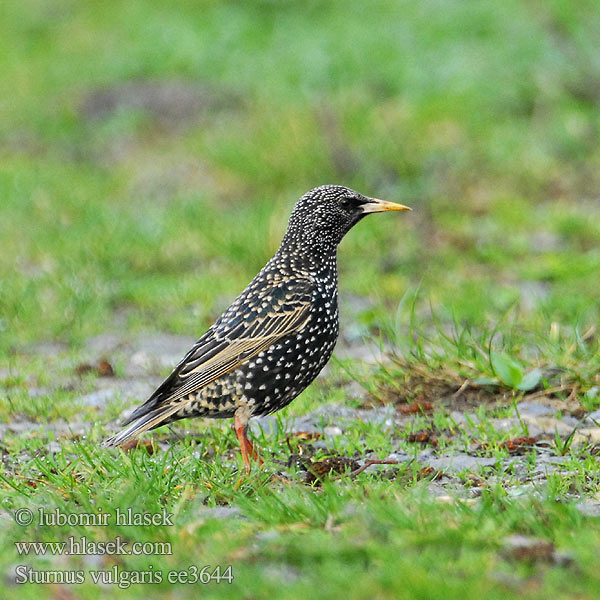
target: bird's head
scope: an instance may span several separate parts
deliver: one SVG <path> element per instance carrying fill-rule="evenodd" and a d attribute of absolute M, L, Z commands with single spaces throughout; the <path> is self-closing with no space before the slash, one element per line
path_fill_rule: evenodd
<path fill-rule="evenodd" d="M 284 242 L 287 239 L 303 245 L 335 248 L 350 229 L 367 214 L 379 212 L 412 210 L 406 206 L 365 196 L 347 187 L 336 185 L 325 185 L 312 189 L 299 199 L 293 210 Z"/>

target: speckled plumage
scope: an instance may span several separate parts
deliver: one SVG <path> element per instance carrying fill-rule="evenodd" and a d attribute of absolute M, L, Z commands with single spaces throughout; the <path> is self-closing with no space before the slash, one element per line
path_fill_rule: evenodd
<path fill-rule="evenodd" d="M 403 206 L 365 197 L 346 187 L 329 185 L 312 189 L 296 203 L 285 235 L 277 252 L 222 315 L 194 345 L 174 370 L 145 403 L 136 409 L 126 423 L 128 427 L 105 442 L 108 447 L 118 445 L 146 430 L 186 417 L 235 418 L 244 435 L 249 417 L 269 414 L 286 406 L 311 383 L 331 357 L 338 336 L 337 245 L 352 226 L 369 213 L 390 210 L 406 210 Z M 248 465 L 243 441 L 240 437 L 244 459 Z"/>

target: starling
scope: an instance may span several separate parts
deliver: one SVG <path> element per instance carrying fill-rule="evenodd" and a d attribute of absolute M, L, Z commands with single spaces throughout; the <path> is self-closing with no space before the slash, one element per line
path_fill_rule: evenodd
<path fill-rule="evenodd" d="M 145 431 L 187 417 L 234 418 L 234 425 L 246 470 L 250 471 L 250 457 L 259 458 L 246 434 L 250 417 L 270 414 L 286 406 L 312 382 L 330 358 L 338 336 L 337 246 L 348 231 L 368 213 L 411 210 L 402 205 L 367 197 L 343 186 L 325 185 L 311 190 L 296 203 L 279 249 L 247 287 L 193 346 L 173 371 L 144 404 L 133 412 L 125 424 L 126 428 L 104 442 L 105 446 L 118 446 Z"/>

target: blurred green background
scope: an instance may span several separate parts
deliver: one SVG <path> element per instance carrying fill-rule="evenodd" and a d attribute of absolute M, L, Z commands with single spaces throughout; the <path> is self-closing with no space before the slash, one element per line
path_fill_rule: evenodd
<path fill-rule="evenodd" d="M 359 307 L 345 323 L 367 334 L 396 310 L 405 293 L 419 289 L 419 302 L 456 321 L 470 324 L 493 323 L 511 309 L 520 323 L 546 331 L 548 322 L 589 325 L 597 319 L 600 290 L 600 143 L 600 53 L 600 12 L 598 2 L 539 1 L 297 2 L 138 1 L 88 2 L 4 1 L 0 8 L 0 269 L 0 351 L 5 354 L 42 339 L 61 340 L 76 348 L 86 337 L 110 328 L 146 328 L 199 335 L 276 250 L 294 201 L 309 188 L 326 183 L 343 183 L 360 191 L 413 206 L 414 213 L 368 219 L 352 232 L 341 248 L 341 294 Z"/>
<path fill-rule="evenodd" d="M 112 592 L 92 584 L 72 589 L 8 585 L 17 557 L 13 543 L 34 534 L 13 524 L 9 512 L 22 505 L 82 510 L 133 506 L 141 510 L 175 509 L 178 527 L 124 532 L 128 539 L 173 539 L 174 555 L 151 558 L 158 569 L 181 568 L 186 561 L 236 566 L 234 585 L 206 588 L 206 597 L 441 598 L 595 598 L 598 590 L 598 527 L 560 499 L 598 495 L 598 447 L 570 452 L 572 437 L 554 436 L 555 453 L 569 462 L 551 475 L 543 501 L 534 482 L 520 504 L 507 495 L 522 485 L 502 443 L 519 432 L 487 426 L 485 402 L 478 406 L 476 434 L 456 426 L 455 449 L 499 457 L 477 505 L 441 503 L 426 494 L 429 476 L 417 461 L 390 481 L 372 472 L 313 488 L 297 480 L 270 480 L 293 450 L 284 425 L 286 417 L 329 404 L 355 406 L 368 398 L 393 403 L 458 393 L 469 380 L 485 376 L 505 418 L 524 394 L 518 383 L 536 366 L 570 384 L 556 387 L 537 374 L 544 400 L 581 405 L 580 415 L 600 407 L 597 322 L 600 315 L 600 2 L 591 0 L 246 1 L 5 0 L 0 3 L 0 425 L 14 430 L 0 436 L 0 586 L 9 598 L 98 598 Z M 246 480 L 239 479 L 229 422 L 184 421 L 182 427 L 199 435 L 178 440 L 164 431 L 150 436 L 164 444 L 151 456 L 143 445 L 130 452 L 109 452 L 98 445 L 126 404 L 139 401 L 171 364 L 124 376 L 125 358 L 109 352 L 117 377 L 81 376 L 82 361 L 99 360 L 89 339 L 105 332 L 118 338 L 169 339 L 163 332 L 199 336 L 246 285 L 278 247 L 294 201 L 311 187 L 328 183 L 345 184 L 366 194 L 411 205 L 414 212 L 369 217 L 350 233 L 339 248 L 342 344 L 360 346 L 362 337 L 388 334 L 397 348 L 396 362 L 373 368 L 343 360 L 281 414 L 279 432 L 258 437 L 267 467 Z M 327 444 L 346 456 L 422 451 L 410 435 L 420 427 L 447 428 L 444 405 L 430 417 L 416 415 L 413 425 L 393 431 L 358 418 L 344 435 L 326 437 Z M 503 538 L 510 533 L 539 536 L 569 551 L 562 563 L 516 564 L 500 558 Z M 127 597 L 166 597 L 167 585 L 131 587 Z M 239 518 L 209 518 L 206 507 L 240 510 Z M 48 541 L 72 534 L 67 527 L 34 531 Z M 198 588 L 170 588 L 168 598 L 198 597 Z M 148 557 L 130 557 L 118 565 L 147 569 Z M 537 470 L 535 448 L 519 461 Z M 83 530 L 97 539 L 123 532 Z M 495 368 L 487 346 L 502 349 Z M 59 434 L 78 424 L 83 436 Z M 365 390 L 345 386 L 353 377 Z M 516 381 L 501 377 L 499 365 Z"/>

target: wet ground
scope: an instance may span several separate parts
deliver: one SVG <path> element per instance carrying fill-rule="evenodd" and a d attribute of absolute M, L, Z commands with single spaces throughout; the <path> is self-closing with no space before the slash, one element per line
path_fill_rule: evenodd
<path fill-rule="evenodd" d="M 600 411 L 574 416 L 566 411 L 564 404 L 541 397 L 522 400 L 504 408 L 504 414 L 498 417 L 498 409 L 488 412 L 461 405 L 454 394 L 419 404 L 389 404 L 367 408 L 327 403 L 300 415 L 283 419 L 273 416 L 254 419 L 250 426 L 254 435 L 292 440 L 287 464 L 282 461 L 279 477 L 287 478 L 292 463 L 308 471 L 316 464 L 325 475 L 345 470 L 337 463 L 353 468 L 373 459 L 387 459 L 391 464 L 368 467 L 386 478 L 415 477 L 426 479 L 429 492 L 441 500 L 458 496 L 468 501 L 481 495 L 486 487 L 502 485 L 510 496 L 541 493 L 552 475 L 575 478 L 577 470 L 571 449 L 579 449 L 581 457 L 600 455 Z M 68 382 L 60 382 L 77 390 L 83 378 L 92 372 L 92 390 L 74 394 L 73 401 L 82 407 L 96 409 L 97 422 L 104 423 L 107 432 L 115 431 L 135 406 L 144 401 L 194 341 L 192 337 L 158 333 L 143 333 L 129 337 L 114 331 L 88 339 L 80 354 L 80 361 L 72 366 Z M 11 432 L 21 436 L 49 437 L 48 452 L 58 451 L 60 436 L 86 435 L 93 425 L 93 421 L 76 419 L 41 424 L 18 417 L 0 426 L 0 440 Z M 365 363 L 386 360 L 380 350 L 363 344 L 346 345 L 342 342 L 337 351 L 338 356 L 358 358 Z M 356 439 L 366 430 L 381 433 L 392 451 L 383 457 L 379 448 L 368 448 L 361 456 L 356 453 Z M 365 390 L 353 380 L 347 380 L 340 384 L 353 405 L 367 405 Z M 152 434 L 159 451 L 166 450 L 178 435 L 185 436 L 185 422 L 176 434 Z M 600 516 L 600 498 L 588 497 L 578 505 L 584 514 Z M 38 344 L 34 352 L 59 355 L 64 349 L 52 344 Z M 118 419 L 107 418 L 106 407 L 117 398 L 122 407 Z M 52 395 L 51 389 L 32 386 L 29 390 L 30 397 Z M 332 377 L 330 369 L 321 376 L 321 383 L 326 389 Z"/>

